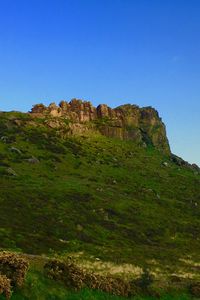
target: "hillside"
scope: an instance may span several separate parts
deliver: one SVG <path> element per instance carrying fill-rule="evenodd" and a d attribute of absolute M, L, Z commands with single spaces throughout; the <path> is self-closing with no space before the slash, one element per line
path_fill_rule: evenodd
<path fill-rule="evenodd" d="M 140 108 L 136 106 L 127 105 L 112 109 L 104 105 L 97 108 L 79 100 L 73 100 L 71 104 L 61 103 L 59 107 L 53 104 L 48 107 L 36 104 L 31 113 L 7 112 L 0 113 L 0 243 L 0 247 L 34 254 L 70 253 L 83 252 L 86 257 L 95 257 L 101 260 L 116 263 L 129 263 L 139 266 L 152 265 L 156 262 L 162 268 L 169 268 L 173 274 L 176 266 L 186 268 L 189 272 L 198 273 L 195 264 L 200 260 L 200 218 L 200 169 L 195 165 L 190 165 L 171 153 L 166 135 L 165 127 L 157 112 L 152 108 Z"/>

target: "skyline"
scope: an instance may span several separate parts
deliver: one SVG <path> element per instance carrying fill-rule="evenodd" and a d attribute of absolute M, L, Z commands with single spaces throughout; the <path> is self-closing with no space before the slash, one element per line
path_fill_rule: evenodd
<path fill-rule="evenodd" d="M 49 104 L 51 102 L 58 102 L 63 99 L 68 101 L 72 98 L 78 98 L 91 101 L 94 106 L 104 103 L 111 107 L 115 107 L 127 103 L 155 107 L 166 126 L 168 139 L 173 153 L 192 163 L 200 164 L 200 140 L 199 136 L 200 122 L 199 114 L 200 110 L 199 92 L 200 82 L 200 22 L 199 18 L 200 4 L 197 0 L 189 1 L 170 0 L 163 2 L 156 0 L 149 1 L 145 0 L 137 1 L 126 0 L 106 1 L 79 0 L 75 1 L 67 0 L 50 0 L 38 1 L 10 0 L 6 1 L 0 0 L 0 110 L 8 111 L 10 110 L 29 111 L 34 104 L 39 103 Z"/>
<path fill-rule="evenodd" d="M 165 125 L 166 129 L 167 137 L 169 141 L 169 143 L 172 153 L 177 155 L 178 156 L 179 156 L 192 164 L 193 163 L 194 163 L 200 166 L 200 160 L 199 163 L 195 161 L 190 161 L 183 157 L 179 154 L 173 151 L 173 146 L 175 146 L 171 144 L 170 137 L 169 137 L 167 125 L 163 119 L 159 111 L 158 110 L 159 116 L 162 120 Z M 40 102 L 35 102 L 29 109 L 19 110 L 15 110 L 18 111 L 25 112 L 29 112 L 34 105 L 37 104 L 41 103 L 47 106 L 53 102 L 47 100 L 46 101 Z M 107 103 L 97 103 L 97 102 L 85 99 L 78 99 L 81 100 L 86 101 L 90 101 L 93 105 L 97 107 L 100 104 L 106 104 L 107 106 Z M 59 105 L 59 102 L 62 100 L 69 102 L 72 99 L 77 97 L 72 97 L 71 99 L 60 99 L 60 101 L 52 101 L 57 105 Z M 151 105 L 149 105 L 141 106 L 136 103 L 124 102 L 124 103 L 121 104 L 134 104 L 137 105 L 141 107 L 149 106 L 153 106 Z M 114 108 L 120 105 L 121 105 L 119 102 L 119 105 L 115 106 L 109 106 L 113 108 Z M 178 127 L 177 132 L 179 135 L 179 129 Z M 5 111 L 12 111 L 12 109 L 8 110 Z M 176 139 L 174 142 L 176 146 Z M 155 108 L 157 111 L 156 107 L 152 107 Z M 97 104 L 94 104 L 95 103 Z M 172 136 L 173 138 L 173 135 Z"/>

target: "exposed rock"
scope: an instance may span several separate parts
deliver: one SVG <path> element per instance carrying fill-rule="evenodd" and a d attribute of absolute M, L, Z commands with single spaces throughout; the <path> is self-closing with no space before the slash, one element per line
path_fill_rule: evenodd
<path fill-rule="evenodd" d="M 37 114 L 44 114 L 42 113 L 46 112 L 47 108 L 45 105 L 41 104 L 37 104 L 35 105 L 34 105 L 31 111 L 32 113 Z"/>
<path fill-rule="evenodd" d="M 24 160 L 31 164 L 38 164 L 39 162 L 39 160 L 35 157 L 31 157 L 33 158 L 26 159 Z"/>
<path fill-rule="evenodd" d="M 21 150 L 17 149 L 19 148 L 12 147 L 11 146 L 10 151 L 14 152 L 18 154 L 21 154 L 22 153 Z"/>
<path fill-rule="evenodd" d="M 97 109 L 97 115 L 99 118 L 103 118 L 106 117 L 111 118 L 113 117 L 112 110 L 112 109 L 107 106 L 108 105 L 102 104 L 98 106 Z"/>
<path fill-rule="evenodd" d="M 13 169 L 9 167 L 9 168 L 6 169 L 6 172 L 8 175 L 17 176 L 17 174 Z"/>
<path fill-rule="evenodd" d="M 98 190 L 96 191 L 103 192 L 103 188 L 99 187 L 95 189 Z"/>
<path fill-rule="evenodd" d="M 200 168 L 199 167 L 197 164 L 192 164 L 192 166 L 191 164 L 192 168 L 198 172 L 200 172 Z"/>
<path fill-rule="evenodd" d="M 14 124 L 18 126 L 21 126 L 23 122 L 22 120 L 16 119 L 15 121 L 14 119 Z"/>
<path fill-rule="evenodd" d="M 179 157 L 173 154 L 171 154 L 171 161 L 175 163 L 177 165 L 181 167 L 184 167 L 189 168 L 194 171 L 198 174 L 200 174 L 200 170 L 199 166 L 195 164 L 191 164 Z"/>
<path fill-rule="evenodd" d="M 60 242 L 65 244 L 69 243 L 69 241 L 61 239 L 59 239 Z"/>
<path fill-rule="evenodd" d="M 8 141 L 8 137 L 6 136 L 2 136 L 0 139 L 1 141 L 6 143 Z"/>
<path fill-rule="evenodd" d="M 92 106 L 91 102 L 77 99 L 72 99 L 69 103 L 63 100 L 62 100 L 58 106 L 54 103 L 52 103 L 47 107 L 42 104 L 38 104 L 33 107 L 30 115 L 38 117 L 38 116 L 43 117 L 48 116 L 53 118 L 47 120 L 47 125 L 53 128 L 58 128 L 62 126 L 62 122 L 59 121 L 59 118 L 66 119 L 70 122 L 71 129 L 71 134 L 80 134 L 86 132 L 88 129 L 88 123 L 104 135 L 117 138 L 124 140 L 133 140 L 142 146 L 146 147 L 148 145 L 154 146 L 163 152 L 169 155 L 170 151 L 168 140 L 166 134 L 165 126 L 155 109 L 151 107 L 139 108 L 138 106 L 129 104 L 123 105 L 113 109 L 104 104 L 102 104 L 96 107 Z"/>
<path fill-rule="evenodd" d="M 63 125 L 62 124 L 58 119 L 49 119 L 51 120 L 47 120 L 45 123 L 48 127 L 53 128 L 59 128 Z"/>
<path fill-rule="evenodd" d="M 51 103 L 48 108 L 49 114 L 53 117 L 60 117 L 62 115 L 61 108 L 56 105 L 55 103 Z"/>

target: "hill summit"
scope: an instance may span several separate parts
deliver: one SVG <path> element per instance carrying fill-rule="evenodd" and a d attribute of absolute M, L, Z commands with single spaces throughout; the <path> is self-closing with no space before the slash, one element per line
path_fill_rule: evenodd
<path fill-rule="evenodd" d="M 122 105 L 113 109 L 104 104 L 101 104 L 95 107 L 88 101 L 84 101 L 77 99 L 72 99 L 69 103 L 65 101 L 61 101 L 58 107 L 55 103 L 51 103 L 48 107 L 42 104 L 38 104 L 34 105 L 31 111 L 31 116 L 47 118 L 52 117 L 56 120 L 47 123 L 51 127 L 58 128 L 63 126 L 67 122 L 62 122 L 62 120 L 69 120 L 70 126 L 71 134 L 80 134 L 93 130 L 98 130 L 104 135 L 110 137 L 119 138 L 122 140 L 131 140 L 145 147 L 151 145 L 162 151 L 163 153 L 170 154 L 170 149 L 169 144 L 167 139 L 165 126 L 155 109 L 151 107 L 140 108 L 140 106 L 128 104 Z"/>

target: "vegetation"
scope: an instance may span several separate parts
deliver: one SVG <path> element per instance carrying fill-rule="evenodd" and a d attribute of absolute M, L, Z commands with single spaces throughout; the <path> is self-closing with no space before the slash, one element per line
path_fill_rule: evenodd
<path fill-rule="evenodd" d="M 6 299 L 10 299 L 11 293 L 11 280 L 4 275 L 0 275 L 0 295 L 3 294 L 5 295 Z"/>
<path fill-rule="evenodd" d="M 151 146 L 145 148 L 131 142 L 108 138 L 93 131 L 89 134 L 72 136 L 68 135 L 68 121 L 63 130 L 47 127 L 45 119 L 32 118 L 27 114 L 15 113 L 0 113 L 0 210 L 1 214 L 0 223 L 0 248 L 33 254 L 55 255 L 56 253 L 63 257 L 73 253 L 82 252 L 84 259 L 93 260 L 98 259 L 104 262 L 112 262 L 116 264 L 128 264 L 152 270 L 158 276 L 172 276 L 175 281 L 177 277 L 199 280 L 198 272 L 200 255 L 199 251 L 200 245 L 200 222 L 199 218 L 200 208 L 200 174 L 187 166 L 180 166 L 168 155 L 163 154 Z M 100 292 L 84 290 L 65 298 L 66 289 L 62 286 L 59 291 L 48 278 L 43 278 L 40 273 L 30 271 L 23 289 L 13 294 L 12 299 L 27 299 L 28 286 L 35 280 L 37 288 L 33 287 L 33 293 L 47 294 L 45 290 L 48 285 L 49 299 L 85 299 L 85 294 L 89 295 L 87 299 L 112 299 Z M 31 299 L 43 299 L 36 294 Z"/>
<path fill-rule="evenodd" d="M 178 290 L 174 289 L 169 290 L 167 295 L 165 290 L 159 291 L 158 287 L 153 286 L 154 281 L 150 275 L 149 271 L 145 270 L 141 277 L 134 281 L 130 282 L 125 281 L 119 278 L 105 276 L 100 276 L 94 273 L 89 273 L 80 268 L 75 262 L 68 258 L 68 260 L 54 259 L 50 259 L 46 257 L 36 256 L 31 256 L 20 254 L 8 253 L 4 252 L 2 255 L 7 262 L 7 257 L 12 255 L 12 262 L 16 261 L 16 270 L 19 266 L 19 261 L 30 261 L 30 269 L 24 273 L 23 281 L 23 285 L 17 286 L 11 286 L 11 280 L 4 275 L 0 275 L 0 290 L 1 294 L 0 299 L 35 299 L 33 300 L 54 299 L 60 300 L 69 299 L 82 299 L 88 300 L 93 299 L 118 300 L 129 299 L 141 300 L 144 299 L 153 299 L 157 298 L 165 300 L 191 300 L 190 288 L 185 289 L 185 294 L 178 294 Z M 15 266 L 13 262 L 11 266 Z"/>
<path fill-rule="evenodd" d="M 0 254 L 0 273 L 4 275 L 11 280 L 12 285 L 15 286 L 20 287 L 23 285 L 25 277 L 28 267 L 28 262 L 24 259 L 12 253 L 2 252 Z"/>
<path fill-rule="evenodd" d="M 135 294 L 134 284 L 132 286 L 130 282 L 126 282 L 121 278 L 117 278 L 109 276 L 101 276 L 91 272 L 85 271 L 82 269 L 72 261 L 68 259 L 64 261 L 60 260 L 54 260 L 51 260 L 45 264 L 44 268 L 49 278 L 60 281 L 64 283 L 66 287 L 70 288 L 74 288 L 75 290 L 79 290 L 85 288 L 90 288 L 90 289 L 103 291 L 114 295 L 125 296 L 129 296 Z"/>

